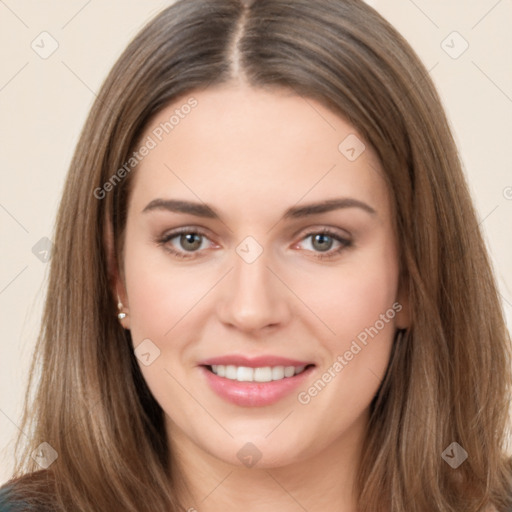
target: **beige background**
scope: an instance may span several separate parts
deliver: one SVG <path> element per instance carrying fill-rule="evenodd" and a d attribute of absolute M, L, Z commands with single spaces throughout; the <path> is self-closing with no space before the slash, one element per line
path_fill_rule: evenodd
<path fill-rule="evenodd" d="M 68 165 L 85 117 L 106 74 L 127 43 L 150 18 L 171 2 L 162 0 L 109 0 L 74 0 L 47 2 L 23 0 L 0 0 L 0 44 L 2 59 L 0 70 L 0 137 L 1 143 L 0 234 L 3 246 L 0 269 L 0 307 L 2 334 L 0 341 L 0 483 L 9 477 L 12 461 L 12 439 L 17 430 L 29 360 L 38 329 L 48 266 L 33 254 L 32 248 L 43 237 L 51 238 L 54 219 Z M 405 37 L 417 51 L 437 84 L 450 118 L 498 277 L 509 327 L 512 319 L 512 59 L 509 52 L 512 47 L 512 0 L 447 1 L 405 0 L 376 0 L 371 2 Z M 58 43 L 56 51 L 46 59 L 39 56 L 50 50 Z M 458 57 L 467 44 L 467 50 Z"/>

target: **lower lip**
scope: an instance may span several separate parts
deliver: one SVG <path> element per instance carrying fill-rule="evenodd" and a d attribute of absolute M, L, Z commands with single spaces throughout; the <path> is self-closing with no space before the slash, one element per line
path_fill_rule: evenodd
<path fill-rule="evenodd" d="M 200 368 L 212 390 L 222 398 L 238 406 L 251 407 L 259 407 L 273 404 L 288 395 L 300 386 L 315 367 L 312 366 L 306 369 L 301 373 L 292 377 L 286 377 L 279 380 L 267 382 L 241 382 L 221 377 L 215 374 L 206 367 L 202 366 Z"/>

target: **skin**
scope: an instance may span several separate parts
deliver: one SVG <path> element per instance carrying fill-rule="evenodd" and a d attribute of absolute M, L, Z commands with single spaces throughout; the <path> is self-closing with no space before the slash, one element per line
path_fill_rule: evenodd
<path fill-rule="evenodd" d="M 149 338 L 161 353 L 149 366 L 139 364 L 145 380 L 166 414 L 166 424 L 177 472 L 190 486 L 181 496 L 183 506 L 205 512 L 241 508 L 247 511 L 356 511 L 353 486 L 368 419 L 369 406 L 385 373 L 396 329 L 408 327 L 407 305 L 399 287 L 398 247 L 391 219 L 391 205 L 381 166 L 370 146 L 352 163 L 337 148 L 355 128 L 313 99 L 305 99 L 286 90 L 263 91 L 237 83 L 199 91 L 168 106 L 153 119 L 143 139 L 192 95 L 199 103 L 143 160 L 135 172 L 127 219 L 122 276 L 115 282 L 127 316 L 121 323 L 131 331 L 134 347 Z M 227 354 L 276 355 L 312 362 L 316 365 L 306 384 L 274 404 L 263 407 L 241 407 L 223 400 L 209 388 L 198 365 L 204 359 Z M 349 347 L 358 334 L 374 324 L 396 301 L 404 306 L 307 405 L 299 402 L 297 394 L 312 385 Z M 281 219 L 286 208 L 342 197 L 360 200 L 376 211 L 373 215 L 359 207 L 349 207 L 296 219 Z M 220 213 L 222 221 L 158 209 L 142 212 L 156 198 L 204 202 Z M 200 248 L 187 259 L 172 255 L 166 246 L 186 254 L 190 246 L 178 236 L 162 245 L 155 240 L 182 226 L 205 232 Z M 326 227 L 353 243 L 346 247 L 333 239 L 323 244 L 334 257 L 320 260 L 322 245 L 314 244 L 314 235 Z M 236 247 L 249 235 L 264 249 L 261 255 L 250 265 L 236 253 Z M 261 458 L 253 468 L 245 467 L 236 455 L 250 441 L 261 451 Z"/>

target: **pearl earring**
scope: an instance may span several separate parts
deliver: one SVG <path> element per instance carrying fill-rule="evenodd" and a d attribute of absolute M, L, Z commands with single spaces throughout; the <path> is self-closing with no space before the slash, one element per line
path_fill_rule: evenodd
<path fill-rule="evenodd" d="M 127 315 L 127 314 L 121 311 L 123 307 L 123 305 L 120 300 L 119 297 L 119 295 L 117 293 L 118 302 L 117 306 L 120 311 L 117 316 L 119 320 L 123 320 Z"/>

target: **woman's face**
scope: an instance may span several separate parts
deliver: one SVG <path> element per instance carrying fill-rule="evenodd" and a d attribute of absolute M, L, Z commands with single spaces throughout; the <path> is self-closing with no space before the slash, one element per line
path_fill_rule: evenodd
<path fill-rule="evenodd" d="M 328 448 L 353 445 L 364 430 L 370 404 L 385 373 L 396 329 L 407 325 L 406 308 L 398 289 L 399 268 L 395 233 L 392 227 L 390 201 L 378 159 L 351 125 L 315 101 L 282 90 L 271 92 L 232 85 L 193 93 L 160 112 L 143 135 L 129 205 L 125 238 L 124 281 L 117 284 L 128 315 L 122 324 L 130 329 L 140 368 L 153 395 L 165 412 L 169 436 L 174 445 L 238 465 L 276 467 L 313 457 Z"/>

